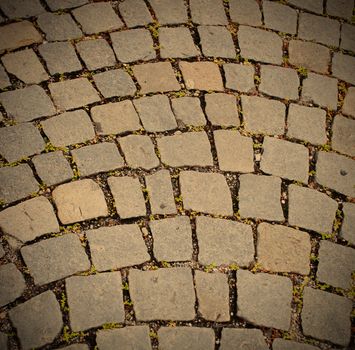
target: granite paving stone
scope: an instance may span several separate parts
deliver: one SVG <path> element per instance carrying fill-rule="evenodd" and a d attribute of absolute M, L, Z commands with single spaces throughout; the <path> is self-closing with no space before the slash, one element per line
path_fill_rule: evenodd
<path fill-rule="evenodd" d="M 144 1 L 142 0 L 126 0 L 121 2 L 118 7 L 121 15 L 124 21 L 129 28 L 139 26 L 144 26 L 148 24 L 153 22 L 152 17 Z"/>
<path fill-rule="evenodd" d="M 35 16 L 45 11 L 41 4 L 39 0 L 3 0 L 0 5 L 1 10 L 5 13 L 5 15 L 11 19 L 32 17 Z"/>
<path fill-rule="evenodd" d="M 355 233 L 353 229 L 353 228 L 355 224 L 355 205 L 351 203 L 344 203 L 343 206 L 343 212 L 344 218 L 342 226 L 341 225 L 340 235 L 342 238 L 348 241 L 352 244 L 354 244 L 355 240 Z"/>
<path fill-rule="evenodd" d="M 5 71 L 5 70 L 1 64 L 0 67 L 0 89 L 3 89 L 11 85 L 11 83 L 7 74 Z"/>
<path fill-rule="evenodd" d="M 183 127 L 188 125 L 199 126 L 206 125 L 206 119 L 201 107 L 201 102 L 198 97 L 194 97 L 184 96 L 186 97 L 175 98 L 171 99 L 172 110 L 175 115 L 178 125 L 182 124 Z"/>
<path fill-rule="evenodd" d="M 66 291 L 68 300 L 69 314 L 69 318 L 71 327 L 74 332 L 100 326 L 106 323 L 119 323 L 124 321 L 124 312 L 123 301 L 122 284 L 120 272 L 111 272 L 109 273 L 104 273 L 88 276 L 74 276 L 66 279 Z"/>
<path fill-rule="evenodd" d="M 332 141 L 331 139 L 332 148 L 337 151 L 353 157 L 355 156 L 355 120 L 348 118 L 346 118 L 341 115 L 337 115 L 334 119 L 332 129 Z"/>
<path fill-rule="evenodd" d="M 130 224 L 128 225 L 120 225 L 108 227 L 101 227 L 97 229 L 86 231 L 86 236 L 88 240 L 93 264 L 98 271 L 102 271 L 121 268 L 123 267 L 142 264 L 150 259 L 147 249 L 142 237 L 142 234 L 137 224 Z"/>
<path fill-rule="evenodd" d="M 263 1 L 263 8 L 265 27 L 281 32 L 293 34 L 296 34 L 297 28 L 297 18 L 298 16 L 297 11 L 283 4 L 269 1 Z"/>
<path fill-rule="evenodd" d="M 252 26 L 261 26 L 262 22 L 261 13 L 259 5 L 256 0 L 230 0 L 229 3 L 230 16 L 232 21 L 239 24 L 244 24 Z"/>
<path fill-rule="evenodd" d="M 343 80 L 353 85 L 355 84 L 355 59 L 353 56 L 341 54 L 342 53 L 334 53 L 333 59 L 332 62 L 332 74 L 339 79 Z"/>
<path fill-rule="evenodd" d="M 0 307 L 4 306 L 15 300 L 22 295 L 26 287 L 25 279 L 21 273 L 12 262 L 1 266 L 0 269 Z"/>
<path fill-rule="evenodd" d="M 343 104 L 342 110 L 343 114 L 351 115 L 351 116 L 355 117 L 355 87 L 349 87 L 349 88 L 345 97 Z"/>
<path fill-rule="evenodd" d="M 222 0 L 191 0 L 190 7 L 191 14 L 192 20 L 195 23 L 203 25 L 224 25 L 228 24 L 227 18 L 224 9 Z"/>
<path fill-rule="evenodd" d="M 170 25 L 184 23 L 188 21 L 187 13 L 187 9 L 183 0 L 148 0 L 158 20 L 161 25 L 172 24 Z"/>
<path fill-rule="evenodd" d="M 315 13 L 323 14 L 323 1 L 321 0 L 288 0 L 288 4 L 289 3 L 303 9 L 306 9 L 312 12 L 317 12 Z"/>
<path fill-rule="evenodd" d="M 255 70 L 253 66 L 244 64 L 227 63 L 223 65 L 226 81 L 225 88 L 243 92 L 250 92 L 255 89 L 254 78 Z"/>
<path fill-rule="evenodd" d="M 192 276 L 191 269 L 187 268 L 169 268 L 167 269 L 159 269 L 155 271 L 141 271 L 134 269 L 130 270 L 128 278 L 129 282 L 130 295 L 133 303 L 136 317 L 138 321 L 163 320 L 192 320 L 195 316 L 195 295 Z"/>
<path fill-rule="evenodd" d="M 326 6 L 326 11 L 328 15 L 334 16 L 341 17 L 348 20 L 352 18 L 353 12 L 353 5 L 351 2 L 344 0 L 328 0 Z"/>
<path fill-rule="evenodd" d="M 21 254 L 30 273 L 34 280 L 35 284 L 40 285 L 49 283 L 67 277 L 76 273 L 85 271 L 90 269 L 90 263 L 84 248 L 81 244 L 79 237 L 74 234 L 69 233 L 59 237 L 50 238 L 28 246 L 24 246 L 21 250 Z"/>
<path fill-rule="evenodd" d="M 1 349 L 7 350 L 8 348 L 8 338 L 7 334 L 0 332 L 0 345 Z"/>
<path fill-rule="evenodd" d="M 340 46 L 342 49 L 351 51 L 355 52 L 355 38 L 354 40 L 355 34 L 355 27 L 352 25 L 345 23 L 342 24 L 341 35 L 341 42 Z"/>
<path fill-rule="evenodd" d="M 211 93 L 205 95 L 205 104 L 206 102 L 205 110 L 207 118 L 213 125 L 226 126 L 239 126 L 240 125 L 237 106 L 237 100 L 235 95 L 223 93 Z"/>
<path fill-rule="evenodd" d="M 273 341 L 273 350 L 318 350 L 321 348 L 308 344 L 304 343 L 300 343 L 295 341 L 278 338 Z"/>
<path fill-rule="evenodd" d="M 243 329 L 223 328 L 222 331 L 221 343 L 220 350 L 228 350 L 232 348 L 237 344 L 242 344 L 242 346 L 250 347 L 252 349 L 265 350 L 269 349 L 265 341 L 262 331 L 258 329 Z"/>
<path fill-rule="evenodd" d="M 85 4 L 88 3 L 88 0 L 46 0 L 46 2 L 52 11 L 56 11 L 62 9 L 74 8 Z"/>

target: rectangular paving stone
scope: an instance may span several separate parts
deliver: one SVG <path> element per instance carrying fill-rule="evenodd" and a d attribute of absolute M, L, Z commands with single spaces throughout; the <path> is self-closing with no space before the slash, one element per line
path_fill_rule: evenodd
<path fill-rule="evenodd" d="M 341 34 L 341 43 L 340 47 L 345 50 L 347 50 L 355 52 L 355 38 L 354 40 L 355 34 L 355 30 L 354 26 L 346 23 L 342 23 Z"/>
<path fill-rule="evenodd" d="M 230 349 L 237 344 L 242 344 L 258 350 L 268 350 L 269 348 L 266 343 L 264 336 L 261 330 L 257 329 L 243 329 L 227 328 L 223 328 L 222 331 L 221 343 L 220 350 L 226 350 Z"/>
<path fill-rule="evenodd" d="M 351 243 L 354 244 L 355 240 L 355 232 L 352 227 L 355 227 L 355 205 L 351 203 L 344 203 L 343 206 L 343 213 L 344 217 L 340 232 L 340 236 Z"/>
<path fill-rule="evenodd" d="M 293 34 L 296 34 L 297 28 L 297 19 L 298 15 L 297 11 L 289 7 L 279 3 L 268 1 L 263 1 L 263 8 L 265 27 L 281 32 Z"/>
<path fill-rule="evenodd" d="M 229 6 L 230 16 L 232 21 L 239 24 L 244 24 L 252 26 L 261 26 L 262 23 L 261 18 L 261 13 L 258 2 L 254 0 L 229 0 Z"/>
<path fill-rule="evenodd" d="M 201 103 L 199 97 L 194 97 L 184 96 L 186 97 L 174 98 L 170 100 L 172 107 L 173 112 L 175 115 L 178 124 L 183 126 L 192 125 L 197 126 L 206 125 L 206 119 L 201 107 Z"/>
<path fill-rule="evenodd" d="M 161 25 L 172 24 L 178 24 L 187 22 L 188 19 L 187 14 L 187 9 L 183 0 L 148 0 L 158 20 Z"/>
<path fill-rule="evenodd" d="M 102 227 L 97 229 L 85 231 L 88 240 L 93 264 L 98 271 L 103 271 L 113 269 L 118 269 L 123 267 L 142 264 L 150 259 L 147 249 L 142 236 L 142 233 L 137 224 L 132 224 L 128 225 L 120 225 L 109 227 Z"/>
<path fill-rule="evenodd" d="M 45 0 L 52 11 L 56 11 L 60 9 L 73 8 L 83 5 L 89 2 L 87 1 L 89 0 Z"/>
<path fill-rule="evenodd" d="M 190 5 L 191 16 L 194 23 L 205 25 L 224 25 L 228 24 L 227 18 L 224 9 L 223 2 L 220 0 L 191 0 Z"/>
<path fill-rule="evenodd" d="M 15 300 L 22 295 L 26 288 L 25 280 L 23 276 L 20 271 L 16 267 L 16 265 L 12 263 L 8 263 L 0 266 L 0 279 L 1 283 L 0 292 L 0 306 L 2 307 L 6 305 Z M 4 348 L 7 349 L 7 346 Z"/>
<path fill-rule="evenodd" d="M 355 156 L 355 121 L 352 119 L 344 117 L 341 115 L 337 115 L 334 119 L 332 129 L 332 138 L 331 140 L 332 148 L 337 151 L 353 157 Z"/>
<path fill-rule="evenodd" d="M 143 0 L 126 0 L 120 3 L 118 7 L 121 15 L 128 28 L 129 27 L 144 26 L 148 24 L 154 22 L 147 7 Z"/>
<path fill-rule="evenodd" d="M 306 9 L 312 12 L 317 12 L 315 13 L 323 14 L 323 1 L 321 0 L 288 0 L 289 3 L 296 6 L 300 8 Z"/>
<path fill-rule="evenodd" d="M 205 104 L 206 102 L 205 111 L 208 119 L 213 125 L 232 126 L 240 126 L 239 117 L 238 113 L 236 96 L 231 94 L 219 93 L 211 93 L 205 95 Z"/>
<path fill-rule="evenodd" d="M 326 6 L 326 10 L 327 14 L 334 16 L 341 17 L 346 19 L 350 19 L 352 18 L 353 10 L 353 5 L 351 2 L 344 0 L 328 0 Z"/>
<path fill-rule="evenodd" d="M 195 295 L 192 276 L 191 269 L 187 268 L 169 268 L 167 269 L 159 269 L 155 271 L 140 271 L 134 269 L 130 270 L 128 278 L 129 282 L 130 295 L 134 306 L 135 313 L 137 320 L 143 321 L 158 320 L 193 320 L 195 316 L 194 304 L 195 306 Z"/>
<path fill-rule="evenodd" d="M 35 16 L 45 11 L 41 4 L 39 0 L 25 0 L 27 1 L 19 0 L 5 0 L 0 4 L 1 9 L 5 14 L 5 15 L 11 19 L 32 17 Z"/>
<path fill-rule="evenodd" d="M 249 92 L 255 89 L 254 78 L 255 70 L 253 66 L 244 64 L 227 63 L 223 65 L 226 80 L 225 87 L 234 90 L 244 92 Z"/>
<path fill-rule="evenodd" d="M 333 59 L 332 62 L 332 74 L 339 79 L 343 80 L 353 85 L 355 85 L 355 58 L 352 56 L 348 55 L 344 55 L 340 53 L 334 53 Z"/>
<path fill-rule="evenodd" d="M 288 340 L 280 338 L 278 338 L 273 341 L 273 350 L 319 350 L 320 348 L 309 344 L 297 342 L 296 341 Z"/>

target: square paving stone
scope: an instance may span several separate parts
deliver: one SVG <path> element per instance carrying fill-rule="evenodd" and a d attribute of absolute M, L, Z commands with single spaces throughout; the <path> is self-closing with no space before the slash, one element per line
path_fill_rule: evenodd
<path fill-rule="evenodd" d="M 108 216 L 108 210 L 104 195 L 98 184 L 90 179 L 85 179 L 61 185 L 56 188 L 52 193 L 54 202 L 55 202 L 58 212 L 58 217 L 63 224 L 70 224 L 78 221 L 82 221 L 91 219 L 102 216 Z"/>
<path fill-rule="evenodd" d="M 69 313 L 69 318 L 71 327 L 74 332 L 100 326 L 106 323 L 120 323 L 124 321 L 124 310 L 123 301 L 122 284 L 120 272 L 111 272 L 109 273 L 104 273 L 88 276 L 74 276 L 66 279 L 66 291 L 68 299 Z"/>
<path fill-rule="evenodd" d="M 276 221 L 283 221 L 284 217 L 280 201 L 281 191 L 281 179 L 273 176 L 265 176 L 249 174 L 244 174 L 240 176 L 239 201 L 239 211 L 241 216 Z"/>
<path fill-rule="evenodd" d="M 145 135 L 129 135 L 124 137 L 119 138 L 119 143 L 124 154 L 124 156 L 128 165 L 133 168 L 142 168 L 148 170 L 159 166 L 160 162 L 155 152 L 153 143 L 149 136 Z"/>
<path fill-rule="evenodd" d="M 318 350 L 321 348 L 304 343 L 300 343 L 295 341 L 278 338 L 274 340 L 272 344 L 274 350 Z"/>
<path fill-rule="evenodd" d="M 352 56 L 348 55 L 344 55 L 340 53 L 334 53 L 333 59 L 332 62 L 332 72 L 334 76 L 349 83 L 353 85 L 355 85 L 355 58 Z"/>
<path fill-rule="evenodd" d="M 268 28 L 285 33 L 296 34 L 297 28 L 297 19 L 298 15 L 297 11 L 289 7 L 282 4 L 269 1 L 263 1 L 263 8 L 265 27 Z"/>
<path fill-rule="evenodd" d="M 337 151 L 353 157 L 355 156 L 355 120 L 341 116 L 340 115 L 335 116 L 332 128 L 332 138 L 331 142 L 332 144 L 332 148 Z"/>
<path fill-rule="evenodd" d="M 1 9 L 5 14 L 5 15 L 11 19 L 31 17 L 36 16 L 41 13 L 45 11 L 41 4 L 39 0 L 5 0 L 0 4 Z"/>
<path fill-rule="evenodd" d="M 220 0 L 191 0 L 190 5 L 191 16 L 194 23 L 205 25 L 227 25 L 228 21 L 224 9 L 223 2 Z"/>
<path fill-rule="evenodd" d="M 55 104 L 59 109 L 64 110 L 76 108 L 80 107 L 96 102 L 101 101 L 97 92 L 91 84 L 88 79 L 84 78 L 75 78 L 77 79 L 63 81 L 49 84 L 49 89 L 53 98 Z"/>
<path fill-rule="evenodd" d="M 24 350 L 34 349 L 32 348 L 40 347 L 52 342 L 60 332 L 63 326 L 62 316 L 58 302 L 53 292 L 51 291 L 46 291 L 17 306 L 8 312 L 12 323 L 17 331 L 17 335 Z M 41 318 L 37 316 L 41 314 Z"/>
<path fill-rule="evenodd" d="M 355 87 L 349 87 L 349 88 L 345 97 L 343 104 L 342 110 L 343 114 L 351 115 L 351 116 L 355 117 Z"/>
<path fill-rule="evenodd" d="M 292 283 L 289 278 L 261 273 L 254 274 L 248 271 L 242 270 L 237 270 L 237 291 L 238 295 L 237 302 L 237 315 L 256 325 L 275 328 L 287 331 L 290 327 L 291 317 Z"/>
<path fill-rule="evenodd" d="M 90 262 L 84 248 L 81 244 L 79 237 L 74 234 L 69 233 L 62 236 L 48 239 L 39 242 L 32 245 L 26 246 L 21 249 L 21 254 L 30 273 L 34 279 L 34 283 L 38 285 L 46 284 L 67 277 L 76 273 L 85 271 L 90 269 Z"/>
<path fill-rule="evenodd" d="M 138 225 L 133 224 L 129 225 L 121 225 L 109 227 L 102 227 L 98 229 L 85 231 L 88 240 L 93 264 L 98 271 L 103 271 L 112 269 L 116 269 L 129 266 L 141 264 L 151 259 L 148 252 Z"/>
<path fill-rule="evenodd" d="M 341 17 L 347 19 L 351 19 L 352 17 L 353 11 L 353 7 L 351 3 L 345 0 L 328 0 L 326 6 L 326 10 L 327 14 L 334 16 Z"/>
<path fill-rule="evenodd" d="M 238 91 L 245 92 L 249 92 L 255 89 L 254 78 L 255 71 L 254 66 L 245 64 L 240 64 L 228 63 L 223 65 L 226 80 L 225 84 L 226 88 Z"/>
<path fill-rule="evenodd" d="M 241 223 L 224 219 L 213 218 L 201 216 L 196 217 L 196 227 L 199 250 L 199 254 L 198 259 L 201 264 L 208 265 L 214 263 L 217 265 L 228 265 L 235 264 L 246 267 L 254 261 L 254 249 L 253 234 L 251 226 Z"/>
<path fill-rule="evenodd" d="M 195 45 L 191 33 L 189 29 L 185 27 L 178 27 L 176 28 L 159 28 L 159 32 L 160 52 L 162 58 L 188 58 L 198 56 L 200 55 L 200 51 Z"/>
<path fill-rule="evenodd" d="M 71 152 L 74 160 L 77 165 L 80 176 L 87 176 L 123 167 L 124 165 L 124 161 L 118 150 L 116 144 L 107 142 L 95 144 L 93 145 L 85 146 L 79 149 L 76 149 Z"/>
<path fill-rule="evenodd" d="M 227 350 L 232 349 L 237 344 L 242 344 L 252 349 L 263 350 L 268 350 L 269 348 L 266 343 L 264 336 L 261 330 L 257 329 L 243 329 L 223 328 L 222 331 L 221 343 L 220 350 Z"/>
<path fill-rule="evenodd" d="M 61 151 L 56 151 L 48 153 L 39 155 L 32 158 L 32 161 L 35 167 L 37 174 L 46 185 L 49 186 L 55 185 L 70 180 L 74 175 L 69 163 Z"/>
<path fill-rule="evenodd" d="M 275 272 L 293 272 L 301 274 L 308 275 L 310 271 L 310 262 L 311 246 L 310 237 L 307 233 L 284 226 L 278 225 L 273 225 L 266 223 L 261 223 L 258 227 L 257 250 L 258 262 L 266 269 Z"/>
<path fill-rule="evenodd" d="M 91 115 L 94 122 L 97 134 L 102 135 L 118 134 L 130 131 L 134 131 L 142 128 L 140 122 L 139 117 L 131 101 L 125 99 L 125 101 L 110 103 L 102 105 L 94 106 L 91 110 Z"/>
<path fill-rule="evenodd" d="M 303 332 L 306 336 L 310 336 L 321 340 L 325 340 L 339 345 L 346 346 L 349 344 L 351 333 L 351 326 L 350 315 L 352 308 L 352 301 L 346 298 L 322 291 L 313 289 L 309 287 L 304 288 L 303 307 L 301 315 Z"/>
<path fill-rule="evenodd" d="M 94 3 L 85 5 L 72 11 L 72 13 L 77 21 L 79 22 L 85 34 L 95 34 L 101 32 L 114 30 L 123 27 L 123 23 L 122 22 L 113 9 L 110 3 L 101 2 L 99 3 Z"/>
<path fill-rule="evenodd" d="M 206 125 L 206 119 L 201 107 L 201 103 L 199 97 L 191 97 L 185 96 L 187 97 L 183 97 L 171 99 L 171 103 L 173 112 L 179 125 L 183 122 L 183 126 L 192 125 L 197 126 Z"/>
<path fill-rule="evenodd" d="M 187 9 L 183 0 L 148 0 L 158 20 L 161 25 L 186 23 L 188 20 Z"/>
<path fill-rule="evenodd" d="M 25 279 L 21 273 L 13 263 L 9 263 L 7 264 L 1 265 L 0 270 L 0 307 L 4 306 L 15 300 L 22 295 L 26 287 Z"/>
<path fill-rule="evenodd" d="M 31 155 L 39 153 L 44 149 L 45 145 L 44 141 L 39 131 L 36 127 L 29 123 L 25 123 L 16 125 L 0 128 L 0 152 L 3 157 L 9 162 L 13 162 Z"/>
<path fill-rule="evenodd" d="M 130 294 L 134 307 L 136 317 L 139 321 L 162 320 L 191 320 L 195 318 L 195 294 L 191 269 L 187 268 L 170 268 L 166 269 L 159 269 L 155 271 L 142 271 L 131 269 L 128 277 Z"/>
<path fill-rule="evenodd" d="M 119 10 L 122 17 L 128 28 L 129 27 L 144 26 L 148 24 L 153 22 L 153 19 L 144 1 L 142 0 L 125 0 L 119 4 Z"/>
<path fill-rule="evenodd" d="M 85 4 L 88 3 L 88 0 L 45 0 L 52 11 L 56 11 L 60 9 L 74 8 Z"/>
<path fill-rule="evenodd" d="M 113 196 L 117 212 L 121 219 L 143 216 L 147 215 L 146 214 L 146 207 L 141 185 L 138 178 L 135 178 L 127 176 L 121 177 L 109 177 L 107 181 Z"/>
<path fill-rule="evenodd" d="M 201 132 L 190 132 L 177 134 L 170 136 L 164 136 L 160 138 L 157 138 L 157 143 L 161 158 L 162 163 L 166 164 L 173 167 L 188 166 L 213 166 L 213 160 L 211 150 L 211 146 L 207 134 L 203 131 Z"/>
<path fill-rule="evenodd" d="M 288 189 L 289 199 L 289 216 L 288 220 L 291 225 L 298 226 L 307 229 L 313 230 L 322 233 L 331 233 L 337 207 L 337 202 L 326 195 L 315 190 L 294 185 L 290 185 Z"/>
<path fill-rule="evenodd" d="M 218 93 L 205 94 L 205 104 L 206 102 L 205 111 L 208 119 L 213 125 L 226 126 L 239 126 L 240 123 L 238 113 L 236 96 L 231 94 Z"/>
<path fill-rule="evenodd" d="M 119 32 L 111 33 L 110 35 L 115 53 L 119 61 L 126 63 L 142 60 L 146 61 L 156 58 L 156 54 L 154 48 L 154 44 L 151 36 L 149 30 L 145 29 L 133 29 Z"/>
<path fill-rule="evenodd" d="M 183 200 L 183 206 L 185 210 L 190 210 L 207 213 L 215 215 L 224 215 L 229 216 L 233 215 L 233 210 L 231 194 L 225 178 L 222 174 L 212 173 L 202 173 L 194 171 L 184 171 L 180 173 L 180 183 Z"/>
<path fill-rule="evenodd" d="M 259 5 L 256 0 L 229 0 L 229 6 L 230 16 L 232 21 L 239 24 L 244 24 L 254 26 L 261 26 L 262 23 L 261 18 L 261 13 Z"/>
<path fill-rule="evenodd" d="M 340 234 L 342 238 L 348 241 L 352 244 L 354 244 L 355 240 L 355 232 L 352 227 L 355 227 L 355 205 L 351 203 L 344 203 L 343 206 L 343 213 L 344 217 L 343 224 L 342 223 Z"/>
<path fill-rule="evenodd" d="M 148 132 L 155 132 L 171 130 L 177 128 L 177 125 L 175 117 L 171 109 L 170 102 L 168 97 L 164 95 L 155 95 L 150 97 L 144 97 L 137 99 L 133 100 L 133 104 L 137 111 L 144 127 Z"/>
<path fill-rule="evenodd" d="M 155 258 L 159 261 L 188 261 L 192 260 L 193 249 L 192 244 L 192 232 L 189 218 L 185 216 L 178 216 L 178 217 L 162 219 L 163 220 L 150 221 L 149 225 L 153 236 L 153 249 Z"/>
<path fill-rule="evenodd" d="M 37 85 L 33 85 L 20 89 L 4 92 L 0 94 L 0 101 L 5 109 L 9 117 L 15 119 L 15 121 L 22 122 L 30 121 L 40 117 L 53 115 L 55 111 L 53 104 L 43 88 Z"/>
<path fill-rule="evenodd" d="M 239 46 L 241 51 L 241 55 L 243 58 L 250 59 L 257 61 L 278 64 L 282 64 L 282 39 L 275 33 L 271 32 L 261 29 L 241 25 L 238 30 L 238 38 Z"/>
<path fill-rule="evenodd" d="M 323 14 L 323 0 L 288 0 L 289 3 L 300 8 L 306 9 L 312 12 L 317 12 L 315 13 Z"/>
<path fill-rule="evenodd" d="M 77 111 L 67 112 L 58 115 L 41 122 L 44 132 L 54 146 L 63 147 L 72 144 L 84 142 L 94 138 L 95 134 L 93 126 L 89 117 L 86 111 L 82 110 L 75 110 Z"/>
<path fill-rule="evenodd" d="M 345 23 L 343 23 L 341 31 L 341 48 L 347 50 L 355 52 L 355 27 L 352 25 Z"/>
<path fill-rule="evenodd" d="M 5 70 L 1 64 L 0 67 L 0 89 L 3 89 L 11 85 L 11 83 L 7 74 L 5 71 Z"/>

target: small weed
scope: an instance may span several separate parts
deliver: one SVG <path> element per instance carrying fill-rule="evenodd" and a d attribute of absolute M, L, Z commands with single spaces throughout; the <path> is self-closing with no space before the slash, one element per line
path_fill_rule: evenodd
<path fill-rule="evenodd" d="M 176 196 L 175 198 L 175 202 L 180 203 L 184 202 L 183 201 L 183 199 L 181 195 L 180 196 Z"/>
<path fill-rule="evenodd" d="M 297 70 L 297 71 L 302 77 L 306 78 L 308 75 L 308 70 L 304 67 L 300 66 Z"/>
<path fill-rule="evenodd" d="M 64 326 L 63 330 L 62 339 L 64 342 L 68 343 L 72 340 L 79 337 L 83 337 L 84 335 L 84 333 L 82 332 L 70 332 L 69 328 L 68 326 Z"/>
<path fill-rule="evenodd" d="M 320 150 L 327 152 L 330 152 L 331 150 L 331 146 L 327 144 L 322 145 L 320 146 Z"/>
<path fill-rule="evenodd" d="M 233 263 L 229 265 L 229 269 L 233 271 L 235 271 L 239 270 L 239 266 L 235 263 Z"/>
<path fill-rule="evenodd" d="M 124 290 L 128 291 L 129 290 L 129 286 L 127 282 L 125 282 L 124 284 L 123 282 L 122 290 Z"/>
<path fill-rule="evenodd" d="M 124 305 L 129 306 L 133 306 L 133 302 L 131 301 L 126 300 L 125 302 L 124 300 Z"/>
<path fill-rule="evenodd" d="M 168 263 L 169 262 L 164 261 L 161 261 L 162 267 L 167 268 L 172 266 Z"/>
<path fill-rule="evenodd" d="M 156 21 L 154 21 L 153 24 L 148 25 L 147 29 L 148 28 L 151 31 L 153 38 L 157 39 L 159 37 L 159 33 L 158 30 L 160 26 L 160 24 Z"/>
<path fill-rule="evenodd" d="M 211 272 L 217 267 L 216 263 L 212 262 L 211 264 L 207 265 L 204 269 L 205 272 Z"/>
<path fill-rule="evenodd" d="M 60 306 L 62 310 L 62 311 L 67 312 L 69 311 L 69 307 L 67 305 L 67 299 L 65 293 L 61 293 Z"/>
<path fill-rule="evenodd" d="M 186 92 L 179 90 L 181 91 L 173 92 L 172 94 L 173 96 L 178 97 L 182 97 L 186 96 Z"/>
<path fill-rule="evenodd" d="M 118 328 L 120 328 L 120 325 L 117 323 L 107 323 L 103 324 L 102 328 L 106 330 Z"/>
<path fill-rule="evenodd" d="M 262 144 L 260 143 L 254 143 L 253 146 L 254 149 L 261 149 L 262 148 Z"/>
<path fill-rule="evenodd" d="M 155 339 L 159 338 L 158 337 L 157 333 L 154 331 L 150 331 L 149 333 L 149 337 Z"/>
<path fill-rule="evenodd" d="M 309 176 L 315 176 L 316 175 L 316 171 L 315 170 L 311 170 L 310 172 L 309 170 Z"/>

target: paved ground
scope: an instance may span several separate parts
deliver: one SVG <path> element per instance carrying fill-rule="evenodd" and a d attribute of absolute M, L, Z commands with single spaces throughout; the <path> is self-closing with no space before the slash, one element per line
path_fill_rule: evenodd
<path fill-rule="evenodd" d="M 354 342 L 355 190 L 355 35 L 354 0 L 292 0 L 282 1 L 228 0 L 135 0 L 113 1 L 65 0 L 1 0 L 0 53 L 1 122 L 0 215 L 0 349 L 45 349 L 90 350 L 133 349 L 198 350 L 263 349 L 286 350 L 354 349 Z"/>

